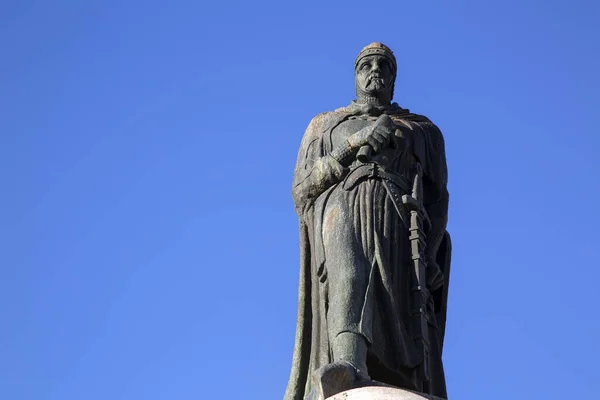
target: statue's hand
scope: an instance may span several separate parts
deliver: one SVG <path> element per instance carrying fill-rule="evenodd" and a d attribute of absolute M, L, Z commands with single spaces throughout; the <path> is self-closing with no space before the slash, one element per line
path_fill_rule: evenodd
<path fill-rule="evenodd" d="M 358 149 L 363 146 L 368 144 L 372 147 L 373 151 L 377 152 L 387 146 L 396 129 L 394 124 L 388 114 L 382 114 L 375 122 L 374 124 L 366 127 L 357 132 L 348 138 L 348 142 L 353 149 Z"/>

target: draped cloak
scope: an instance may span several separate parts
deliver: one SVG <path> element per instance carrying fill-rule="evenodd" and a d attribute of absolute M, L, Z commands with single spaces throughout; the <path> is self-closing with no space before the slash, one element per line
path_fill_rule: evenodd
<path fill-rule="evenodd" d="M 360 113 L 359 107 L 354 103 L 347 107 L 317 115 L 310 123 L 302 140 L 295 169 L 293 194 L 300 227 L 300 269 L 297 324 L 292 368 L 284 400 L 304 400 L 312 388 L 311 374 L 317 369 L 333 361 L 328 334 L 328 291 L 327 262 L 322 234 L 325 212 L 329 201 L 341 188 L 344 179 L 352 169 L 343 167 L 331 155 L 333 130 L 343 122 Z M 387 220 L 393 220 L 398 231 L 388 245 L 386 261 L 370 274 L 369 285 L 371 294 L 364 301 L 364 307 L 377 308 L 379 302 L 389 304 L 383 312 L 377 312 L 365 335 L 369 340 L 368 370 L 372 378 L 391 385 L 416 390 L 420 389 L 415 367 L 421 362 L 411 337 L 413 320 L 408 316 L 412 307 L 410 290 L 398 289 L 398 284 L 390 286 L 385 275 L 402 270 L 403 279 L 411 279 L 410 247 L 406 226 L 401 226 L 399 218 L 384 191 L 367 181 L 359 184 L 381 193 L 383 200 L 380 206 L 366 202 L 361 207 L 381 208 L 379 222 L 358 222 L 366 229 L 389 229 Z M 443 220 L 441 239 L 437 241 L 434 257 L 443 275 L 443 284 L 431 289 L 434 307 L 431 311 L 434 316 L 430 331 L 431 349 L 430 353 L 431 385 L 430 394 L 446 398 L 444 375 L 441 356 L 445 326 L 451 247 L 450 237 L 444 228 L 447 209 L 447 175 L 443 137 L 438 128 L 427 118 L 398 107 L 395 103 L 382 111 L 390 115 L 397 124 L 409 125 L 413 133 L 409 152 L 424 168 L 424 204 L 433 213 L 430 217 Z M 440 207 L 436 204 L 444 202 L 444 193 L 446 203 Z M 400 287 L 411 288 L 405 282 Z M 389 316 L 390 310 L 398 315 Z"/>

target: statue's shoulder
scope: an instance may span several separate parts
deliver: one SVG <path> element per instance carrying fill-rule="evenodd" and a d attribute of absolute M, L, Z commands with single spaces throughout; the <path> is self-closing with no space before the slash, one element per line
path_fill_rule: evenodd
<path fill-rule="evenodd" d="M 347 114 L 352 113 L 353 109 L 353 104 L 348 105 L 350 106 L 346 106 L 335 109 L 332 113 Z"/>
<path fill-rule="evenodd" d="M 427 117 L 423 115 L 414 113 L 409 111 L 410 110 L 405 109 L 404 112 L 400 112 L 396 114 L 392 114 L 391 116 L 393 120 L 403 120 L 415 123 L 426 125 L 433 125 L 432 121 Z"/>
<path fill-rule="evenodd" d="M 322 125 L 328 117 L 329 114 L 331 114 L 331 111 L 327 111 L 320 113 L 312 118 L 309 124 L 309 128 L 317 125 Z"/>
<path fill-rule="evenodd" d="M 420 129 L 415 130 L 414 141 L 413 145 L 416 153 L 421 155 L 420 158 L 424 160 L 427 153 L 436 154 L 443 157 L 445 153 L 445 147 L 443 134 L 436 124 L 432 122 L 429 118 L 423 115 L 410 112 L 406 110 L 407 112 L 403 114 L 391 115 L 392 119 L 398 121 L 399 124 L 402 121 L 417 125 Z"/>
<path fill-rule="evenodd" d="M 324 133 L 330 127 L 337 124 L 340 121 L 347 117 L 348 113 L 343 111 L 343 109 L 335 109 L 337 110 L 323 112 L 319 114 L 312 118 L 307 129 L 307 135 L 320 135 Z"/>
<path fill-rule="evenodd" d="M 428 136 L 429 136 L 430 140 L 434 147 L 438 147 L 444 143 L 444 137 L 442 132 L 438 126 L 428 118 L 421 115 L 417 115 L 419 119 L 419 123 L 424 129 Z"/>
<path fill-rule="evenodd" d="M 392 120 L 402 120 L 418 124 L 425 132 L 435 140 L 443 140 L 443 135 L 441 131 L 438 126 L 427 117 L 423 115 L 410 112 L 404 114 L 392 115 Z"/>

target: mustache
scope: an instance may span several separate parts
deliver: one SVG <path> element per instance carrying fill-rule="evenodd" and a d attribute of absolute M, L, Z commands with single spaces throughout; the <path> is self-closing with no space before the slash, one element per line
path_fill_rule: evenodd
<path fill-rule="evenodd" d="M 380 82 L 384 84 L 386 83 L 382 76 L 378 74 L 371 74 L 373 75 L 369 75 L 367 79 L 367 84 L 370 84 L 373 80 L 377 80 L 382 81 Z"/>

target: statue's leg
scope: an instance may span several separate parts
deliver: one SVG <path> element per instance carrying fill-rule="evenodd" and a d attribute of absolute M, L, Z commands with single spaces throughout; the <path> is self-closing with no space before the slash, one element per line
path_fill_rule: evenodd
<path fill-rule="evenodd" d="M 338 393 L 356 387 L 357 382 L 368 378 L 366 362 L 368 342 L 361 330 L 364 306 L 370 268 L 354 229 L 352 219 L 344 211 L 346 207 L 339 207 L 338 199 L 332 198 L 326 211 L 323 226 L 323 240 L 328 290 L 327 330 L 334 361 L 313 372 L 313 394 L 316 400 L 323 400 Z"/>
<path fill-rule="evenodd" d="M 363 315 L 363 307 L 365 303 L 371 266 L 364 254 L 362 245 L 359 241 L 360 234 L 356 232 L 353 220 L 344 212 L 338 212 L 334 207 L 326 213 L 323 233 L 328 283 L 328 294 L 329 306 L 327 316 L 328 335 L 330 339 L 334 361 L 345 361 L 351 363 L 359 372 L 362 377 L 367 378 L 368 373 L 366 364 L 368 341 L 362 329 L 363 319 L 370 320 L 370 316 Z"/>

